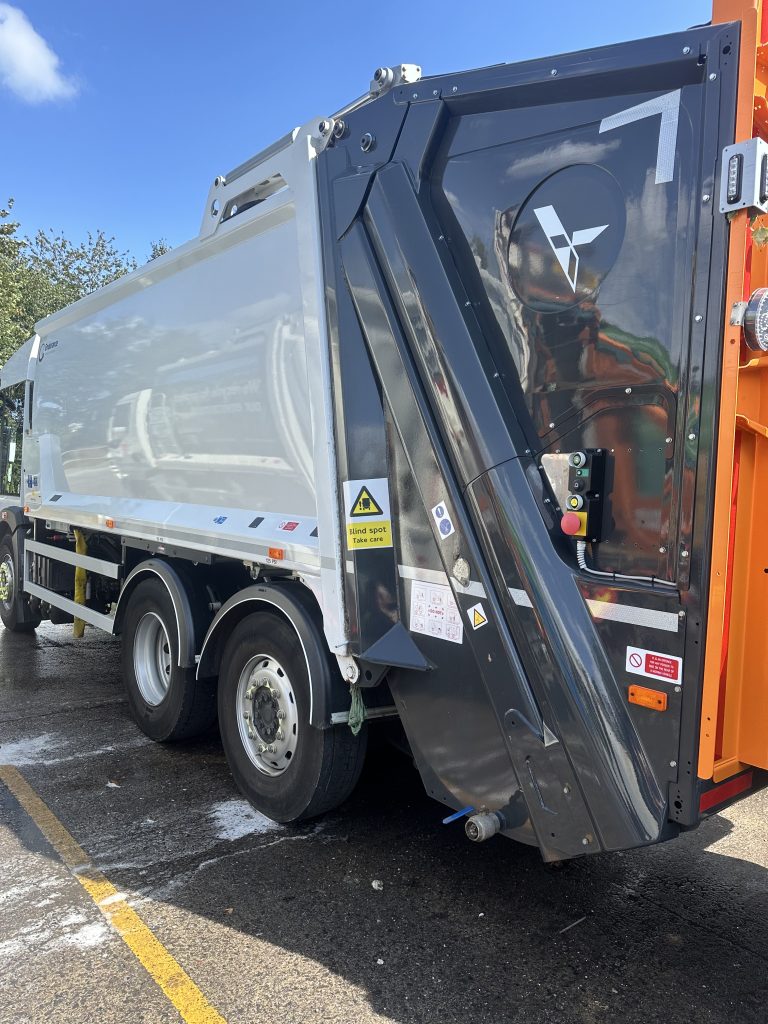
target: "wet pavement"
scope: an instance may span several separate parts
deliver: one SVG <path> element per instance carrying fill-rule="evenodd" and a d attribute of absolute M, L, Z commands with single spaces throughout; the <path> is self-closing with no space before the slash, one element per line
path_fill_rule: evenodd
<path fill-rule="evenodd" d="M 238 798 L 216 734 L 183 745 L 158 746 L 145 739 L 129 718 L 119 674 L 119 642 L 93 630 L 76 642 L 69 627 L 43 626 L 33 638 L 0 632 L 0 764 L 13 764 L 104 874 L 113 883 L 228 1023 L 391 1022 L 398 1024 L 629 1022 L 764 1024 L 768 1019 L 768 791 L 754 794 L 681 839 L 649 850 L 587 858 L 556 871 L 543 865 L 536 851 L 499 838 L 477 847 L 465 840 L 461 824 L 444 827 L 442 807 L 427 798 L 409 762 L 389 747 L 374 748 L 356 793 L 342 809 L 299 828 L 275 826 Z M 5 787 L 0 788 L 0 1024 L 179 1022 L 180 1016 Z"/>

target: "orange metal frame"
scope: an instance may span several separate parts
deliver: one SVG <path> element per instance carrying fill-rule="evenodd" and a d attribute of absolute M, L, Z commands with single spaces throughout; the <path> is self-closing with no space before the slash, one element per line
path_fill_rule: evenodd
<path fill-rule="evenodd" d="M 768 626 L 764 617 L 768 601 L 768 533 L 761 521 L 768 510 L 768 357 L 747 351 L 741 340 L 741 331 L 728 323 L 733 303 L 747 298 L 754 288 L 768 285 L 768 246 L 759 247 L 753 240 L 753 232 L 764 222 L 768 227 L 768 216 L 751 224 L 747 210 L 734 215 L 730 228 L 712 541 L 712 556 L 698 773 L 700 778 L 721 781 L 750 765 L 768 769 Z M 741 21 L 741 33 L 735 139 L 740 142 L 758 134 L 768 141 L 768 46 L 764 45 L 768 34 L 762 0 L 714 0 L 713 22 Z"/>

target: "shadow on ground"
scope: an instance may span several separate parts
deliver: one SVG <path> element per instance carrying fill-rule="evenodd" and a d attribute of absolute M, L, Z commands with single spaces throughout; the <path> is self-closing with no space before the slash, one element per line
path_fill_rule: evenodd
<path fill-rule="evenodd" d="M 18 762 L 25 776 L 115 884 L 138 895 L 140 912 L 231 1021 L 248 1020 L 255 1005 L 283 1021 L 338 1019 L 328 1008 L 337 998 L 330 977 L 353 989 L 362 1009 L 353 1019 L 387 1019 L 399 1024 L 472 1022 L 711 1022 L 766 1023 L 768 988 L 768 879 L 765 868 L 765 793 L 750 796 L 736 845 L 728 817 L 715 817 L 699 829 L 663 846 L 620 854 L 592 856 L 554 870 L 543 865 L 537 852 L 499 837 L 478 847 L 465 840 L 461 824 L 442 826 L 443 808 L 426 797 L 416 772 L 402 755 L 374 741 L 360 786 L 344 807 L 318 822 L 295 828 L 277 828 L 242 808 L 215 736 L 169 748 L 146 743 L 128 718 L 119 684 L 116 643 L 89 637 L 80 648 L 52 633 L 35 641 L 0 635 L 3 749 L 48 735 L 54 739 Z M 316 990 L 315 1012 L 293 1009 L 294 985 Z M 34 679 L 19 668 L 21 658 L 36 664 Z"/>

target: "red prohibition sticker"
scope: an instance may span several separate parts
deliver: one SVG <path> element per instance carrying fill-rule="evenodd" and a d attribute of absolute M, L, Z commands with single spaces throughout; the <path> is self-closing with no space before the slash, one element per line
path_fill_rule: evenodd
<path fill-rule="evenodd" d="M 626 654 L 626 671 L 637 675 L 681 685 L 682 681 L 682 658 L 644 649 L 628 646 Z"/>

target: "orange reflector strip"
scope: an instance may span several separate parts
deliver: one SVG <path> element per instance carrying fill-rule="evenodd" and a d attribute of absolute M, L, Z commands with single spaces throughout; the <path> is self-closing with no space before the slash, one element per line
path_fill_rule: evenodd
<path fill-rule="evenodd" d="M 106 518 L 108 519 L 105 519 L 105 526 L 110 529 L 114 528 L 115 524 L 114 520 L 110 518 Z"/>
<path fill-rule="evenodd" d="M 635 685 L 630 685 L 628 692 L 628 702 L 657 711 L 666 711 L 668 700 L 666 692 Z"/>
<path fill-rule="evenodd" d="M 23 509 L 24 514 L 29 513 L 30 509 L 30 506 L 26 505 L 25 505 Z"/>
<path fill-rule="evenodd" d="M 270 559 L 276 560 L 280 560 L 284 559 L 284 549 L 276 547 L 269 547 L 268 550 L 268 555 Z"/>
<path fill-rule="evenodd" d="M 709 790 L 702 794 L 700 798 L 700 811 L 704 812 L 752 788 L 753 782 L 753 773 L 749 771 Z"/>

